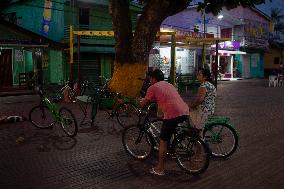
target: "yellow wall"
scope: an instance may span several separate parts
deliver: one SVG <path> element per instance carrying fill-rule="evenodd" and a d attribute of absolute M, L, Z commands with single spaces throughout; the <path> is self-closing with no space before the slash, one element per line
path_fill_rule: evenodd
<path fill-rule="evenodd" d="M 279 69 L 279 64 L 274 64 L 274 59 L 275 57 L 279 57 L 280 58 L 280 62 L 283 62 L 284 64 L 284 50 L 274 49 L 270 49 L 269 52 L 265 53 L 264 58 L 264 69 Z"/>

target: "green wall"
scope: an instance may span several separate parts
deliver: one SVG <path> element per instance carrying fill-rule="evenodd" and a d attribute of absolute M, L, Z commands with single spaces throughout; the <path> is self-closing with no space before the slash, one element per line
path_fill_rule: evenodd
<path fill-rule="evenodd" d="M 2 11 L 7 14 L 8 13 L 16 12 L 17 20 L 17 25 L 41 35 L 43 19 L 44 3 L 46 2 L 43 0 L 28 0 L 21 3 L 15 3 L 6 9 Z M 50 25 L 50 30 L 48 34 L 48 38 L 59 42 L 59 41 L 63 40 L 64 34 L 64 0 L 55 0 L 57 1 L 52 1 L 52 9 Z"/>
<path fill-rule="evenodd" d="M 107 78 L 111 78 L 111 65 L 113 60 L 110 55 L 106 55 L 108 54 L 105 55 L 101 55 L 101 75 L 102 75 Z"/>
<path fill-rule="evenodd" d="M 260 78 L 264 77 L 264 68 L 263 64 L 264 64 L 263 58 L 264 58 L 263 54 L 258 53 L 254 53 L 250 55 L 250 73 L 252 78 Z"/>
<path fill-rule="evenodd" d="M 240 61 L 241 57 L 241 55 L 240 54 L 236 54 L 235 59 L 236 63 L 237 61 L 237 66 L 236 67 L 239 71 L 240 72 L 240 76 L 238 77 L 242 77 L 242 62 Z"/>
<path fill-rule="evenodd" d="M 28 72 L 32 72 L 33 70 L 33 62 L 32 55 L 32 51 L 25 51 L 25 71 Z"/>
<path fill-rule="evenodd" d="M 49 82 L 52 83 L 57 83 L 61 82 L 62 79 L 63 81 L 63 72 L 64 68 L 63 70 L 63 60 L 61 51 L 54 50 L 50 50 L 49 53 L 49 65 L 48 67 L 50 78 Z"/>

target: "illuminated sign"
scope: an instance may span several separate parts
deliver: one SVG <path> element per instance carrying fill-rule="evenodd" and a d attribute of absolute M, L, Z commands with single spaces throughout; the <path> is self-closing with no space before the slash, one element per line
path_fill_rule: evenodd
<path fill-rule="evenodd" d="M 229 49 L 236 50 L 240 49 L 240 42 L 238 41 L 224 41 L 226 42 L 222 42 L 218 43 L 218 48 L 221 49 Z M 216 45 L 211 45 L 211 47 L 216 48 Z"/>

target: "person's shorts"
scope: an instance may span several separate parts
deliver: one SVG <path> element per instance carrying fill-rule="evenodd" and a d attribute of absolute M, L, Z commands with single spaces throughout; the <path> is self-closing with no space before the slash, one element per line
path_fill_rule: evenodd
<path fill-rule="evenodd" d="M 165 141 L 169 142 L 173 133 L 174 133 L 176 128 L 178 124 L 187 120 L 188 119 L 188 115 L 182 115 L 184 116 L 180 116 L 172 119 L 164 119 L 163 121 L 163 125 L 161 129 L 160 138 L 161 139 Z"/>

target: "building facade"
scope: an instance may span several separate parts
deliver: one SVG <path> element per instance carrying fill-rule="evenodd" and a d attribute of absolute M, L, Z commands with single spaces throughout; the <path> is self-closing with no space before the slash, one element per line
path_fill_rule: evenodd
<path fill-rule="evenodd" d="M 249 78 L 264 77 L 264 54 L 269 50 L 268 41 L 268 34 L 271 28 L 270 27 L 270 18 L 260 11 L 254 8 L 246 8 L 240 7 L 230 10 L 222 10 L 219 15 L 205 14 L 196 11 L 196 7 L 189 7 L 189 8 L 177 14 L 167 18 L 161 25 L 161 29 L 165 29 L 169 31 L 183 32 L 185 37 L 189 37 L 189 40 L 184 40 L 180 41 L 176 40 L 184 50 L 176 49 L 176 59 L 175 64 L 176 70 L 182 68 L 180 72 L 183 73 L 190 74 L 199 67 L 206 65 L 211 69 L 216 57 L 216 41 L 219 41 L 218 46 L 218 68 L 221 79 L 232 79 Z M 165 56 L 163 50 L 161 50 L 160 59 L 161 61 Z M 178 55 L 180 51 L 186 51 L 185 55 Z M 182 66 L 185 64 L 189 64 L 191 66 Z M 171 54 L 165 53 L 169 56 Z"/>
<path fill-rule="evenodd" d="M 63 48 L 59 51 L 55 51 L 49 47 L 45 48 L 41 55 L 43 74 L 46 83 L 59 83 L 63 80 L 67 80 L 71 79 L 75 80 L 88 78 L 90 80 L 97 80 L 99 75 L 103 75 L 107 77 L 111 77 L 113 67 L 114 53 L 114 37 L 86 36 L 70 35 L 70 26 L 73 26 L 74 31 L 112 31 L 112 19 L 108 12 L 108 0 L 91 1 L 77 0 L 58 0 L 54 1 L 46 0 L 30 0 L 13 3 L 5 9 L 1 11 L 1 18 L 18 26 L 57 43 L 62 44 Z M 142 8 L 131 2 L 131 13 L 134 27 L 137 20 L 137 15 Z M 72 36 L 73 42 L 73 53 L 74 61 L 70 65 L 70 36 Z M 32 56 L 28 54 L 24 55 L 24 60 Z M 32 71 L 30 70 L 21 70 L 21 72 Z M 27 65 L 31 63 L 25 62 Z M 17 84 L 17 82 L 12 83 Z"/>

